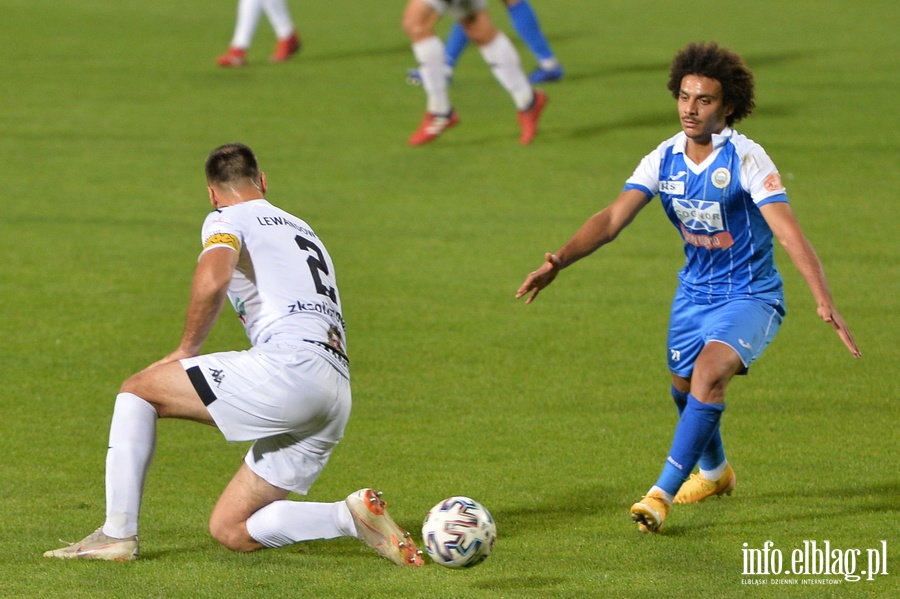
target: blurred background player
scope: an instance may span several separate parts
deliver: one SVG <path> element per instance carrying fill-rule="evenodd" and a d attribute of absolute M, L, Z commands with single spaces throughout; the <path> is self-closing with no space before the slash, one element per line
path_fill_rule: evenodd
<path fill-rule="evenodd" d="M 502 0 L 506 7 L 514 28 L 519 36 L 526 44 L 539 62 L 529 76 L 529 81 L 533 84 L 538 84 L 559 81 L 564 75 L 562 67 L 552 50 L 542 30 L 535 12 L 527 0 Z M 446 77 L 451 79 L 457 61 L 468 44 L 468 39 L 462 26 L 457 22 L 452 27 L 445 42 L 446 56 Z M 419 69 L 407 69 L 407 81 L 413 85 L 422 85 Z"/>
<path fill-rule="evenodd" d="M 445 67 L 446 55 L 444 45 L 433 28 L 447 10 L 462 27 L 467 37 L 476 43 L 483 57 L 497 80 L 511 96 L 516 106 L 521 130 L 520 143 L 527 145 L 532 141 L 537 131 L 538 120 L 547 100 L 546 94 L 532 88 L 522 69 L 518 53 L 508 37 L 494 26 L 486 9 L 486 0 L 409 0 L 403 15 L 403 27 L 410 39 L 414 55 L 418 63 L 422 84 L 427 96 L 427 110 L 424 120 L 409 140 L 410 145 L 417 146 L 430 142 L 458 123 L 459 119 L 450 102 Z"/>
<path fill-rule="evenodd" d="M 296 31 L 286 0 L 239 0 L 237 10 L 237 19 L 234 34 L 227 52 L 216 59 L 219 65 L 225 67 L 243 67 L 246 63 L 246 53 L 251 44 L 262 12 L 264 12 L 272 26 L 278 41 L 274 52 L 270 58 L 271 62 L 284 62 L 301 49 L 301 43 Z"/>

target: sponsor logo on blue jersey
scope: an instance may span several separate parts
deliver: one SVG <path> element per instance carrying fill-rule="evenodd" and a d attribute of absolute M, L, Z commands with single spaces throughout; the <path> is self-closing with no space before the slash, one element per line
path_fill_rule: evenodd
<path fill-rule="evenodd" d="M 672 205 L 673 209 L 679 220 L 690 230 L 712 233 L 723 231 L 724 227 L 721 210 L 721 205 L 717 202 L 694 199 L 686 199 L 672 198 Z"/>
<path fill-rule="evenodd" d="M 685 185 L 684 181 L 659 181 L 659 192 L 675 196 L 683 196 L 685 192 Z"/>

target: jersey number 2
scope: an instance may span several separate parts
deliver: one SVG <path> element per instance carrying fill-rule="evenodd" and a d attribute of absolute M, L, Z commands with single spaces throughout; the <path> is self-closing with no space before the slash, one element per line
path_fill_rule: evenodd
<path fill-rule="evenodd" d="M 328 268 L 321 250 L 316 244 L 297 234 L 295 241 L 302 251 L 310 251 L 316 255 L 308 255 L 307 263 L 316 288 L 317 293 L 329 297 L 333 302 L 337 302 L 335 290 L 322 282 L 320 271 L 326 275 L 330 274 Z"/>

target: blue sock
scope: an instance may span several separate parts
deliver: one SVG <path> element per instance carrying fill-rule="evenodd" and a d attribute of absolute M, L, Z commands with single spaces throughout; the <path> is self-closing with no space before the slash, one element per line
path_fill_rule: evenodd
<path fill-rule="evenodd" d="M 698 461 L 701 454 L 718 428 L 721 416 L 725 408 L 724 404 L 705 404 L 688 394 L 687 403 L 676 428 L 669 455 L 656 485 L 670 494 L 675 495 Z"/>
<path fill-rule="evenodd" d="M 699 460 L 698 464 L 701 469 L 707 471 L 715 470 L 719 466 L 725 461 L 725 454 L 721 436 L 717 427 L 707 446 L 701 454 Z M 678 391 L 673 385 L 671 388 L 671 394 L 680 415 L 682 414 L 687 403 L 688 394 Z"/>
<path fill-rule="evenodd" d="M 719 430 L 718 424 L 707 446 L 701 454 L 698 463 L 701 470 L 710 471 L 714 470 L 722 464 L 726 460 L 723 444 Z"/>
<path fill-rule="evenodd" d="M 540 61 L 554 58 L 554 54 L 550 48 L 549 44 L 540 27 L 536 15 L 527 0 L 523 0 L 517 4 L 507 8 L 513 25 L 519 36 Z"/>
<path fill-rule="evenodd" d="M 454 68 L 461 54 L 468 44 L 468 38 L 462 26 L 457 21 L 452 26 L 445 43 L 446 63 L 449 67 Z"/>

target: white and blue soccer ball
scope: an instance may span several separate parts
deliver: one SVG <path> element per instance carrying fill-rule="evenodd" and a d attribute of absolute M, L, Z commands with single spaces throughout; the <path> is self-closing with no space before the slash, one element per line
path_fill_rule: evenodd
<path fill-rule="evenodd" d="M 467 568 L 480 564 L 490 555 L 496 538 L 496 526 L 492 516 L 485 507 L 473 499 L 462 496 L 454 496 L 441 501 L 429 511 L 423 523 L 422 534 L 427 553 L 436 564 L 451 568 Z"/>

